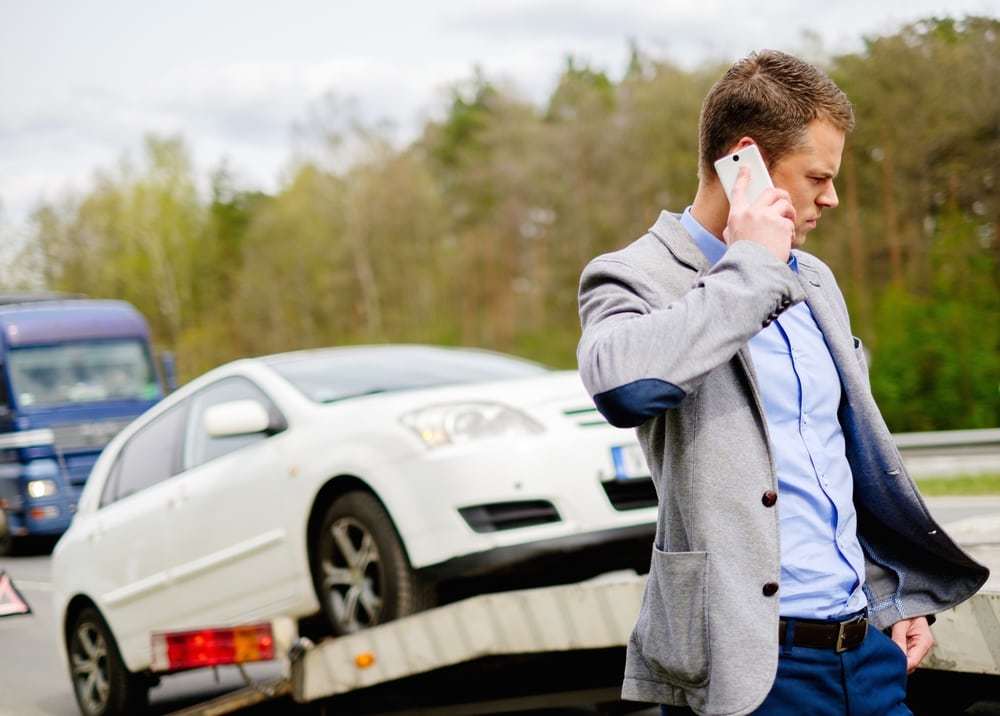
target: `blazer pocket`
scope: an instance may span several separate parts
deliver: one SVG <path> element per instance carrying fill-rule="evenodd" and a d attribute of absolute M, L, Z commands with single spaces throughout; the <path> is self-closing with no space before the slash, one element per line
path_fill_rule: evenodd
<path fill-rule="evenodd" d="M 664 680 L 681 685 L 702 686 L 708 681 L 709 648 L 706 580 L 708 552 L 664 552 L 654 546 L 651 564 L 639 617 L 636 626 L 636 640 L 641 654 L 654 669 L 660 672 Z"/>

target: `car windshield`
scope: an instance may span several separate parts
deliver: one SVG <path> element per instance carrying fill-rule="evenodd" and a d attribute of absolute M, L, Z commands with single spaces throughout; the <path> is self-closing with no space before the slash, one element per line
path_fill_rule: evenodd
<path fill-rule="evenodd" d="M 507 355 L 471 349 L 457 349 L 411 346 L 345 348 L 281 356 L 266 360 L 271 367 L 313 401 L 327 403 L 365 395 L 467 383 L 498 381 L 543 375 L 550 370 L 546 366 Z"/>
<path fill-rule="evenodd" d="M 9 351 L 9 367 L 13 393 L 18 404 L 27 407 L 126 399 L 152 400 L 158 396 L 159 390 L 155 373 L 144 343 L 136 339 L 120 340 L 84 341 L 55 345 L 16 348 Z"/>

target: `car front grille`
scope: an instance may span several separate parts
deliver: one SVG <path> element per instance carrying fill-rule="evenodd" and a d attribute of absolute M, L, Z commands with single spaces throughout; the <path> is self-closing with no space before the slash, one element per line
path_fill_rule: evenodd
<path fill-rule="evenodd" d="M 615 510 L 620 511 L 625 511 L 650 507 L 655 507 L 658 503 L 657 496 L 651 477 L 641 479 L 605 481 L 601 483 L 608 498 Z"/>
<path fill-rule="evenodd" d="M 479 534 L 520 528 L 561 521 L 560 516 L 552 503 L 543 500 L 508 502 L 479 505 L 459 509 L 460 513 L 470 527 Z"/>

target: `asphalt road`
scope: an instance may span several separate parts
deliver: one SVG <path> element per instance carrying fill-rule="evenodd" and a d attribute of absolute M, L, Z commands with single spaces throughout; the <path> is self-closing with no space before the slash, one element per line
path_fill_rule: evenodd
<path fill-rule="evenodd" d="M 0 618 L 0 716 L 73 716 L 78 713 L 66 667 L 57 642 L 58 635 L 51 603 L 50 560 L 44 543 L 35 553 L 11 558 L 0 558 L 0 569 L 8 573 L 33 610 L 31 615 Z M 218 683 L 212 673 L 191 672 L 166 678 L 150 693 L 153 713 L 164 714 L 239 687 L 242 683 L 235 669 L 220 669 Z M 945 525 L 971 517 L 993 514 L 1000 520 L 1000 497 L 930 498 L 929 505 L 936 518 Z M 278 675 L 279 669 L 273 664 L 256 664 L 249 667 L 250 676 L 261 680 Z M 994 716 L 1000 716 L 1000 702 L 978 705 L 971 713 Z M 562 713 L 586 713 L 580 710 Z"/>

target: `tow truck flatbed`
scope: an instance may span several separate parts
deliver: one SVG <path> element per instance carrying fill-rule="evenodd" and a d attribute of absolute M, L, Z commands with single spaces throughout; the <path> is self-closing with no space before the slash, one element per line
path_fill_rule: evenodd
<path fill-rule="evenodd" d="M 313 644 L 307 640 L 282 640 L 289 656 L 284 679 L 222 697 L 182 712 L 189 716 L 217 716 L 269 698 L 290 697 L 299 704 L 323 704 L 323 714 L 468 714 L 509 712 L 543 707 L 602 704 L 605 713 L 626 713 L 632 706 L 618 702 L 625 647 L 638 612 L 646 577 L 624 572 L 576 584 L 480 595 L 345 636 Z M 973 556 L 991 566 L 993 576 L 982 591 L 958 607 L 939 614 L 933 630 L 937 643 L 920 670 L 980 675 L 992 685 L 1000 683 L 1000 524 L 984 523 L 972 525 L 963 543 Z M 289 633 L 286 625 L 275 633 Z"/>

